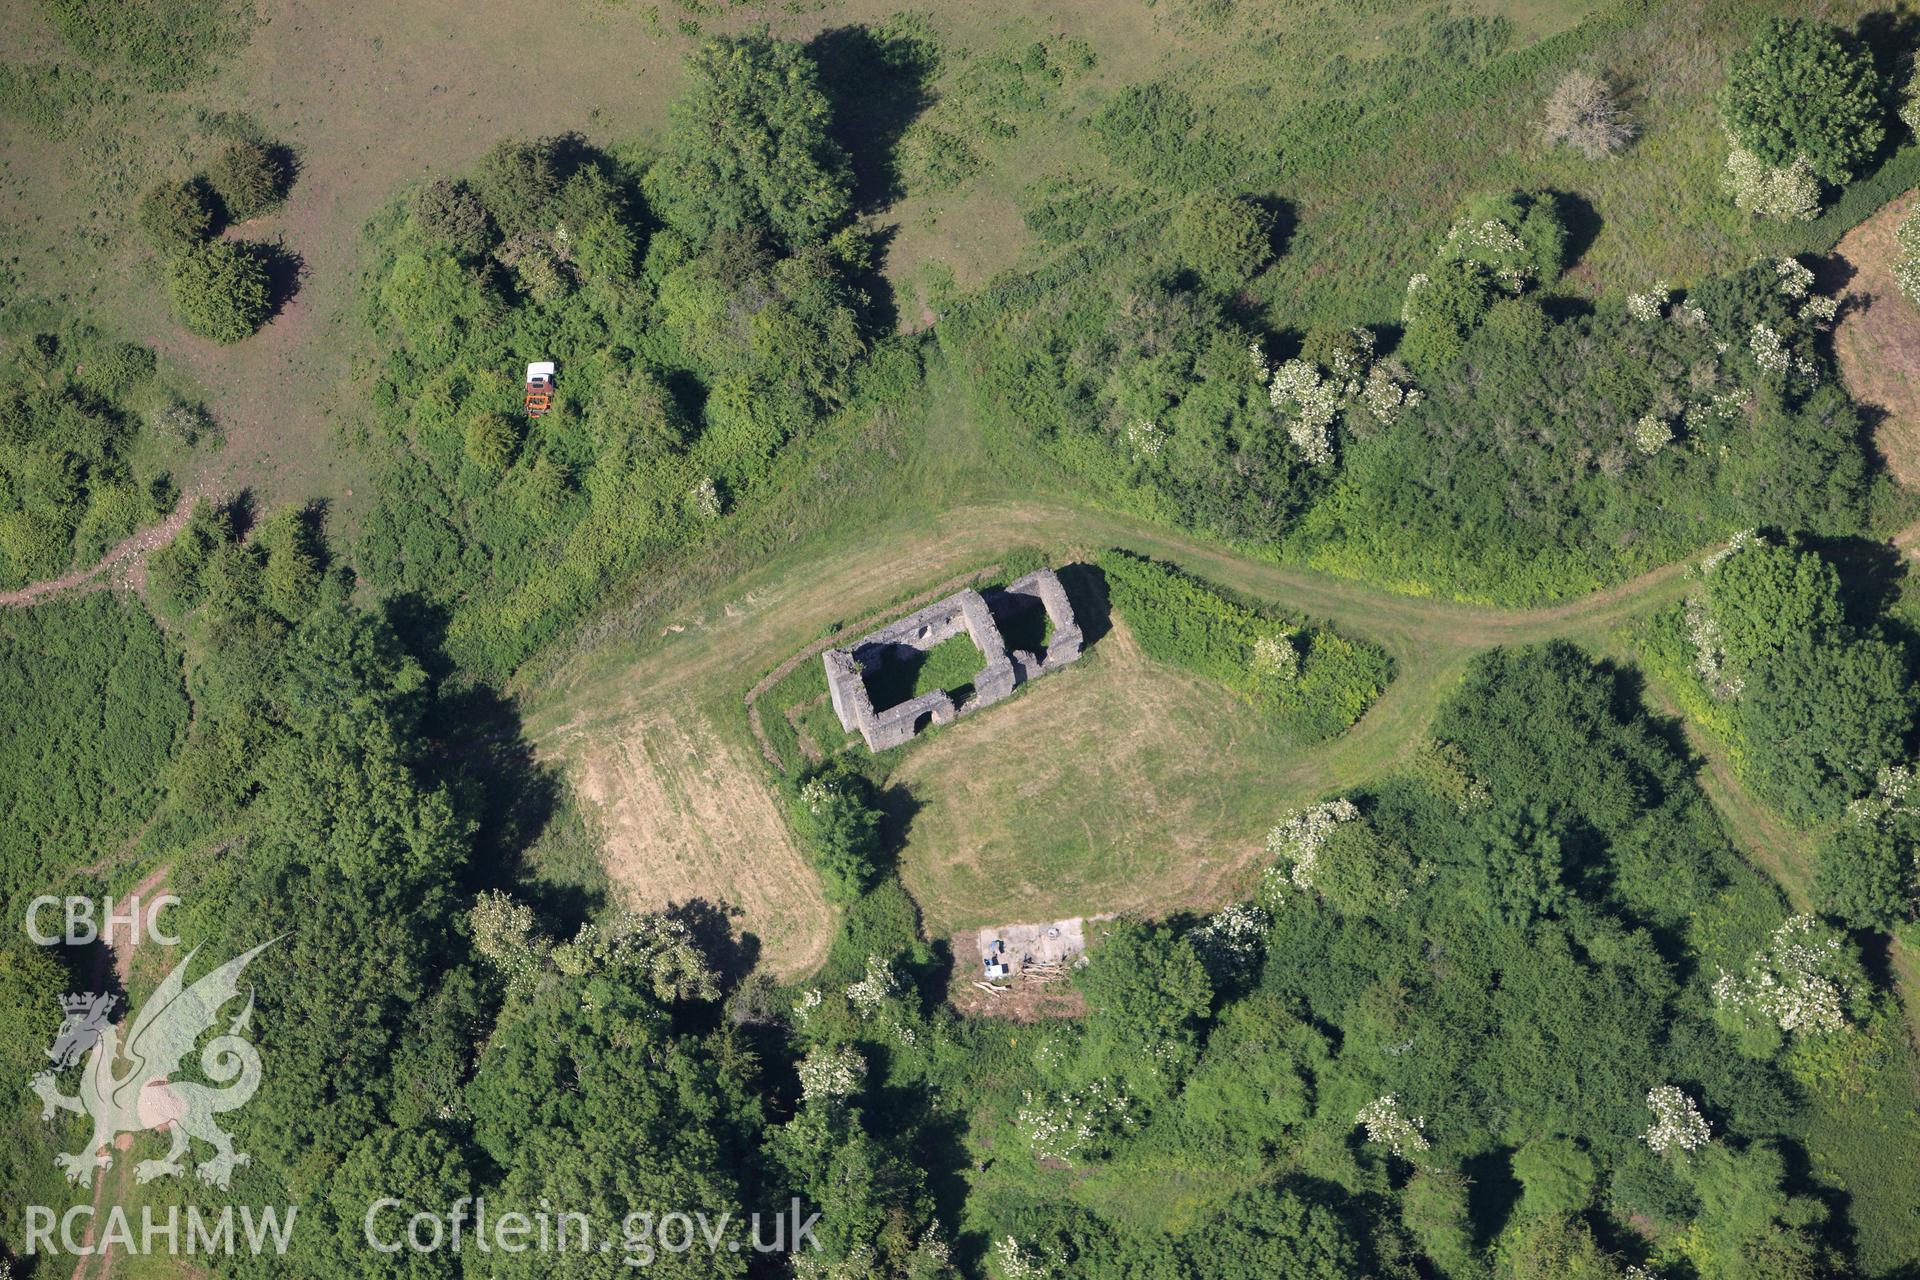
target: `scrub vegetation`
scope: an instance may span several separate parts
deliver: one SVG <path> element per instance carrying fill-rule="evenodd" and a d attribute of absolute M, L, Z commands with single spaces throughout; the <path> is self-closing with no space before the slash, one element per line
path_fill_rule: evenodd
<path fill-rule="evenodd" d="M 366 1209 L 590 1212 L 604 1231 L 639 1213 L 818 1211 L 817 1252 L 661 1252 L 668 1275 L 1006 1279 L 1891 1280 L 1920 1268 L 1915 627 L 1905 551 L 1920 503 L 1892 477 L 1833 352 L 1849 303 L 1828 249 L 1918 179 L 1910 15 L 1854 3 L 1290 4 L 1195 0 L 898 14 L 853 3 L 748 16 L 701 4 L 552 6 L 535 32 L 483 3 L 455 33 L 408 10 L 311 49 L 310 15 L 191 0 L 133 6 L 42 0 L 0 71 L 0 212 L 21 231 L 0 326 L 0 899 L 165 886 L 196 972 L 274 937 L 250 973 L 263 1084 L 227 1122 L 249 1159 L 224 1187 L 130 1174 L 166 1137 L 138 1135 L 99 1194 L 138 1207 L 299 1204 L 287 1254 L 115 1260 L 137 1276 L 610 1276 L 623 1252 L 372 1253 Z M 1088 642 L 1081 660 L 876 757 L 828 706 L 818 651 L 963 584 L 985 587 L 1056 565 Z M 66 993 L 117 974 L 136 1004 L 175 955 L 40 947 L 0 939 L 0 1201 L 84 1204 L 52 1164 L 87 1132 L 33 1096 Z M 1081 917 L 1091 944 L 1043 1004 L 963 1016 L 954 986 L 983 978 L 971 930 Z M 877 702 L 966 687 L 981 655 L 964 636 L 875 675 Z M 0 1278 L 66 1274 L 0 1220 Z M 543 94 L 524 74 L 565 39 L 575 91 Z M 522 368 L 558 365 L 550 410 L 524 411 Z"/>

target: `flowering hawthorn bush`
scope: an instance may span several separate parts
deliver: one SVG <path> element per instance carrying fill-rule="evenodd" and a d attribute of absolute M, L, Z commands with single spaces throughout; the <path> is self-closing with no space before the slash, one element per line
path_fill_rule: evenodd
<path fill-rule="evenodd" d="M 1369 1142 L 1388 1146 L 1396 1156 L 1411 1158 L 1411 1154 L 1428 1150 L 1431 1144 L 1423 1133 L 1424 1117 L 1407 1117 L 1402 1114 L 1397 1098 L 1393 1095 L 1385 1095 L 1364 1106 L 1355 1116 L 1355 1124 L 1365 1126 Z"/>
<path fill-rule="evenodd" d="M 1692 1152 L 1706 1145 L 1711 1139 L 1710 1125 L 1699 1112 L 1696 1103 L 1675 1085 L 1668 1084 L 1654 1087 L 1647 1095 L 1647 1104 L 1654 1114 L 1654 1122 L 1642 1136 L 1653 1152 L 1663 1155 L 1671 1151 Z"/>
<path fill-rule="evenodd" d="M 1838 931 L 1821 924 L 1808 914 L 1788 918 L 1738 976 L 1722 970 L 1712 989 L 1716 1004 L 1749 1023 L 1768 1023 L 1789 1034 L 1835 1033 L 1848 1025 L 1845 1011 L 1852 958 Z"/>
<path fill-rule="evenodd" d="M 844 1046 L 836 1048 L 817 1047 L 807 1054 L 797 1067 L 804 1102 L 835 1101 L 848 1097 L 859 1089 L 866 1075 L 867 1065 L 863 1057 L 851 1047 Z"/>
<path fill-rule="evenodd" d="M 1405 411 L 1418 405 L 1424 397 L 1397 361 L 1375 359 L 1376 341 L 1369 329 L 1354 328 L 1333 336 L 1315 335 L 1324 361 L 1303 357 L 1287 361 L 1271 373 L 1268 383 L 1269 402 L 1285 417 L 1289 438 L 1311 464 L 1321 467 L 1333 461 L 1333 429 L 1354 405 L 1365 409 L 1374 421 L 1389 426 Z M 1257 347 L 1251 351 L 1257 373 L 1265 370 L 1265 362 Z"/>
<path fill-rule="evenodd" d="M 1055 1260 L 1049 1260 L 1040 1251 L 1024 1246 L 1011 1234 L 997 1241 L 994 1247 L 994 1255 L 1002 1280 L 1045 1280 L 1056 1273 Z"/>
<path fill-rule="evenodd" d="M 1731 148 L 1726 164 L 1725 183 L 1737 207 L 1760 216 L 1782 221 L 1808 221 L 1819 215 L 1821 182 L 1806 157 L 1797 155 L 1783 166 L 1770 166 L 1750 151 L 1736 144 Z"/>
<path fill-rule="evenodd" d="M 1656 414 L 1649 413 L 1642 416 L 1636 421 L 1633 432 L 1634 443 L 1639 452 L 1649 456 L 1657 453 L 1675 438 L 1671 424 L 1667 419 Z"/>
<path fill-rule="evenodd" d="M 900 986 L 889 961 L 877 955 L 870 955 L 867 960 L 865 976 L 860 980 L 846 987 L 845 994 L 850 1004 L 864 1016 L 870 1016 L 887 1000 L 899 992 Z"/>
<path fill-rule="evenodd" d="M 1356 820 L 1362 815 L 1349 799 L 1340 798 L 1305 809 L 1290 811 L 1268 833 L 1266 844 L 1268 855 L 1275 860 L 1265 874 L 1264 886 L 1267 897 L 1282 901 L 1289 885 L 1298 890 L 1312 892 L 1314 871 L 1327 839 L 1340 824 Z"/>
<path fill-rule="evenodd" d="M 1266 911 L 1252 904 L 1238 903 L 1229 905 L 1216 913 L 1189 935 L 1198 954 L 1217 985 L 1237 983 L 1249 977 L 1259 964 L 1271 918 Z"/>
<path fill-rule="evenodd" d="M 1649 323 L 1662 319 L 1671 296 L 1672 290 L 1668 282 L 1663 280 L 1655 283 L 1651 289 L 1643 293 L 1629 294 L 1626 303 L 1628 312 L 1637 320 Z"/>
<path fill-rule="evenodd" d="M 1253 646 L 1251 662 L 1256 679 L 1262 681 L 1275 679 L 1285 681 L 1295 679 L 1299 673 L 1299 656 L 1290 636 L 1283 634 L 1263 634 L 1256 639 Z"/>
<path fill-rule="evenodd" d="M 1896 284 L 1909 300 L 1920 304 L 1920 203 L 1916 205 L 1896 227 L 1896 243 L 1900 252 L 1893 271 Z"/>
<path fill-rule="evenodd" d="M 1050 1098 L 1037 1098 L 1029 1091 L 1024 1096 L 1025 1102 L 1015 1120 L 1039 1157 L 1071 1164 L 1075 1157 L 1098 1156 L 1104 1152 L 1107 1140 L 1117 1131 L 1135 1128 L 1137 1122 L 1131 1113 L 1133 1100 L 1115 1081 L 1099 1078 L 1079 1089 L 1059 1092 Z"/>

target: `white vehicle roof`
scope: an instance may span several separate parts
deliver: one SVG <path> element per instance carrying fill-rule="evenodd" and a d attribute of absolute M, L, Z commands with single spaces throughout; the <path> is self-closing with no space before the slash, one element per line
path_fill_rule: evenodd
<path fill-rule="evenodd" d="M 556 369 L 555 363 L 551 361 L 543 361 L 541 362 L 532 362 L 527 365 L 526 376 L 527 380 L 531 381 L 538 377 L 552 378 Z"/>

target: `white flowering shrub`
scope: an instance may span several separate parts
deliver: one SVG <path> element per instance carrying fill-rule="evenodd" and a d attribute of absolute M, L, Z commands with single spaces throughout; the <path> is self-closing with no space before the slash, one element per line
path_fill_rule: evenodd
<path fill-rule="evenodd" d="M 1822 924 L 1809 915 L 1798 915 L 1785 921 L 1739 975 L 1722 972 L 1712 988 L 1715 1001 L 1722 1008 L 1747 1021 L 1769 1024 L 1788 1034 L 1834 1033 L 1847 1027 L 1845 1012 L 1850 955 L 1837 930 Z"/>
<path fill-rule="evenodd" d="M 1751 332 L 1749 344 L 1754 359 L 1761 369 L 1769 373 L 1784 374 L 1792 369 L 1792 360 L 1779 333 L 1765 324 L 1756 322 Z"/>
<path fill-rule="evenodd" d="M 1369 1142 L 1389 1147 L 1396 1156 L 1407 1158 L 1430 1149 L 1430 1143 L 1424 1134 L 1424 1117 L 1408 1117 L 1403 1114 L 1395 1095 L 1384 1095 L 1367 1104 L 1355 1115 L 1355 1124 L 1365 1128 Z"/>
<path fill-rule="evenodd" d="M 1127 432 L 1128 443 L 1135 453 L 1144 458 L 1150 459 L 1158 456 L 1164 439 L 1164 432 L 1152 420 L 1139 420 L 1129 426 Z"/>
<path fill-rule="evenodd" d="M 799 789 L 800 800 L 809 813 L 819 814 L 834 796 L 835 792 L 830 783 L 823 779 L 816 777 L 806 781 Z"/>
<path fill-rule="evenodd" d="M 863 1057 L 850 1046 L 836 1048 L 815 1048 L 802 1059 L 797 1068 L 804 1102 L 835 1101 L 848 1097 L 859 1089 L 866 1075 L 867 1065 Z"/>
<path fill-rule="evenodd" d="M 1809 294 L 1815 279 L 1813 271 L 1791 256 L 1776 263 L 1776 274 L 1779 280 L 1780 291 L 1789 298 L 1797 300 L 1806 298 Z"/>
<path fill-rule="evenodd" d="M 1131 1098 L 1114 1082 L 1105 1078 L 1095 1080 L 1077 1090 L 1068 1090 L 1037 1099 L 1030 1090 L 1024 1096 L 1025 1103 L 1015 1120 L 1037 1156 L 1070 1164 L 1076 1156 L 1095 1156 L 1104 1151 L 1107 1138 L 1117 1131 L 1135 1128 Z"/>
<path fill-rule="evenodd" d="M 867 1280 L 875 1274 L 875 1248 L 870 1242 L 860 1242 L 852 1247 L 842 1256 L 836 1259 L 825 1253 L 802 1249 L 790 1255 L 792 1261 L 792 1273 L 796 1280 Z"/>
<path fill-rule="evenodd" d="M 1920 304 L 1920 203 L 1916 203 L 1896 228 L 1895 238 L 1899 251 L 1899 256 L 1893 268 L 1893 275 L 1897 286 L 1910 301 Z"/>
<path fill-rule="evenodd" d="M 1189 935 L 1196 952 L 1217 983 L 1235 984 L 1248 978 L 1259 964 L 1271 918 L 1266 911 L 1252 904 L 1232 904 L 1217 912 Z"/>
<path fill-rule="evenodd" d="M 867 960 L 865 976 L 860 980 L 846 987 L 845 994 L 850 1004 L 863 1015 L 870 1016 L 887 1000 L 898 992 L 899 984 L 889 961 L 877 955 L 870 955 Z"/>
<path fill-rule="evenodd" d="M 512 989 L 525 990 L 536 980 L 551 952 L 551 942 L 537 935 L 532 908 L 498 891 L 489 890 L 478 895 L 468 915 L 476 952 L 499 971 Z"/>
<path fill-rule="evenodd" d="M 480 894 L 468 915 L 478 953 L 505 976 L 511 990 L 530 990 L 550 970 L 572 977 L 618 969 L 643 976 L 661 1000 L 718 998 L 719 978 L 686 923 L 664 915 L 622 911 L 604 925 L 587 924 L 567 943 L 557 944 L 537 931 L 532 909 L 495 890 Z"/>
<path fill-rule="evenodd" d="M 1445 258 L 1473 261 L 1487 265 L 1494 279 L 1509 293 L 1518 295 L 1534 280 L 1536 273 L 1532 264 L 1526 261 L 1530 251 L 1524 239 L 1511 227 L 1499 219 L 1489 218 L 1478 220 L 1463 218 L 1452 226 L 1443 244 L 1442 253 Z"/>
<path fill-rule="evenodd" d="M 1288 634 L 1262 634 L 1256 639 L 1252 648 L 1251 667 L 1257 681 L 1291 681 L 1297 677 L 1299 670 L 1299 654 Z"/>
<path fill-rule="evenodd" d="M 1360 818 L 1359 810 L 1348 799 L 1341 798 L 1305 809 L 1290 811 L 1268 833 L 1266 847 L 1273 864 L 1266 872 L 1265 883 L 1268 892 L 1275 898 L 1283 898 L 1288 884 L 1297 890 L 1312 891 L 1313 874 L 1326 840 L 1339 825 Z"/>
<path fill-rule="evenodd" d="M 1274 408 L 1287 416 L 1288 437 L 1309 463 L 1318 466 L 1331 462 L 1333 456 L 1331 428 L 1340 415 L 1340 399 L 1336 388 L 1324 378 L 1316 366 L 1295 358 L 1286 362 L 1275 372 L 1269 385 L 1269 399 Z"/>
<path fill-rule="evenodd" d="M 1424 396 L 1396 360 L 1375 360 L 1376 339 L 1369 330 L 1356 327 L 1323 344 L 1324 367 L 1304 358 L 1291 359 L 1272 372 L 1267 383 L 1270 404 L 1286 418 L 1289 438 L 1311 464 L 1318 466 L 1333 461 L 1333 429 L 1356 404 L 1380 423 L 1391 424 L 1405 411 L 1420 404 Z M 1249 350 L 1257 371 L 1267 367 L 1256 346 Z"/>
<path fill-rule="evenodd" d="M 1890 817 L 1915 812 L 1911 799 L 1916 778 L 1914 767 L 1910 765 L 1882 766 L 1877 774 L 1875 789 L 1870 795 L 1851 801 L 1848 807 L 1848 818 L 1857 825 L 1879 825 Z"/>
<path fill-rule="evenodd" d="M 1723 702 L 1738 697 L 1744 688 L 1744 680 L 1726 669 L 1727 655 L 1721 630 L 1704 597 L 1696 594 L 1688 597 L 1685 606 L 1686 633 L 1695 655 L 1694 669 L 1712 697 Z"/>
<path fill-rule="evenodd" d="M 1753 352 L 1753 362 L 1767 372 L 1784 376 L 1795 373 L 1811 382 L 1821 375 L 1805 355 L 1796 360 L 1778 331 L 1756 321 L 1752 331 L 1747 338 L 1747 349 Z"/>
<path fill-rule="evenodd" d="M 795 1020 L 804 1024 L 823 1002 L 823 993 L 817 988 L 804 991 L 792 1006 Z"/>
<path fill-rule="evenodd" d="M 1744 690 L 1744 679 L 1726 668 L 1727 656 L 1723 633 L 1704 595 L 1696 593 L 1686 599 L 1684 616 L 1687 637 L 1695 655 L 1694 669 L 1712 697 L 1721 702 L 1737 698 Z M 1753 528 L 1734 533 L 1725 545 L 1703 558 L 1700 567 L 1702 576 L 1711 574 L 1732 557 L 1753 546 L 1764 545 L 1765 541 Z M 1739 412 L 1739 402 L 1723 396 L 1715 398 L 1713 411 L 1727 415 Z"/>
<path fill-rule="evenodd" d="M 1657 281 L 1648 292 L 1628 294 L 1626 304 L 1628 312 L 1635 319 L 1648 324 L 1663 318 L 1673 290 L 1667 281 Z"/>
<path fill-rule="evenodd" d="M 712 476 L 702 478 L 689 492 L 689 498 L 697 514 L 706 519 L 716 519 L 723 513 L 722 501 L 717 484 Z"/>
<path fill-rule="evenodd" d="M 1799 318 L 1818 329 L 1823 329 L 1832 325 L 1839 312 L 1841 301 L 1838 297 L 1814 294 L 1807 297 L 1803 302 L 1799 311 Z"/>
<path fill-rule="evenodd" d="M 1903 257 L 1895 265 L 1892 272 L 1896 285 L 1909 300 L 1920 303 L 1920 259 Z"/>
<path fill-rule="evenodd" d="M 1817 216 L 1820 204 L 1820 182 L 1805 156 L 1797 156 L 1789 165 L 1777 168 L 1768 165 L 1753 153 L 1734 145 L 1726 162 L 1725 182 L 1737 207 L 1757 215 L 1783 221 L 1806 221 Z"/>
<path fill-rule="evenodd" d="M 1651 412 L 1638 419 L 1634 425 L 1632 436 L 1635 448 L 1644 455 L 1650 456 L 1657 453 L 1675 438 L 1670 421 Z"/>
<path fill-rule="evenodd" d="M 1359 395 L 1360 402 L 1377 421 L 1388 426 L 1398 420 L 1402 413 L 1419 405 L 1425 399 L 1425 393 L 1413 385 L 1405 368 L 1396 360 L 1388 359 L 1375 364 L 1368 370 Z"/>
<path fill-rule="evenodd" d="M 1358 394 L 1361 380 L 1372 365 L 1377 345 L 1376 338 L 1370 330 L 1358 326 L 1347 329 L 1341 340 L 1333 344 L 1327 354 L 1327 367 L 1330 378 L 1340 389 L 1340 395 L 1349 399 Z"/>
<path fill-rule="evenodd" d="M 1676 1086 L 1667 1083 L 1649 1091 L 1646 1101 L 1654 1116 L 1654 1122 L 1642 1136 L 1652 1151 L 1663 1155 L 1671 1151 L 1692 1152 L 1706 1145 L 1711 1139 L 1710 1125 L 1700 1113 L 1695 1102 Z"/>
<path fill-rule="evenodd" d="M 1736 531 L 1729 539 L 1726 545 L 1709 554 L 1701 562 L 1702 573 L 1711 573 L 1728 559 L 1751 547 L 1758 545 L 1765 545 L 1766 540 L 1754 528 Z"/>
<path fill-rule="evenodd" d="M 995 1243 L 993 1253 L 1001 1280 L 1044 1280 L 1057 1274 L 1061 1260 L 1050 1258 L 1038 1250 L 1022 1245 L 1015 1237 L 1008 1235 Z"/>
<path fill-rule="evenodd" d="M 644 976 L 655 994 L 662 1000 L 693 999 L 712 1000 L 720 995 L 719 977 L 685 921 L 657 913 L 622 911 L 603 925 L 585 924 L 570 942 L 552 948 L 554 967 L 571 976 L 618 970 Z"/>

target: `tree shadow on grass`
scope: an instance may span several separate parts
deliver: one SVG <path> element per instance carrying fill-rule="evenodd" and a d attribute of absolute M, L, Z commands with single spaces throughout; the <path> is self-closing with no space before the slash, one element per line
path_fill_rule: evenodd
<path fill-rule="evenodd" d="M 269 323 L 282 314 L 297 295 L 307 276 L 304 260 L 282 242 L 252 242 L 252 251 L 265 269 L 269 285 L 270 307 L 265 323 Z"/>
<path fill-rule="evenodd" d="M 762 945 L 758 935 L 748 931 L 736 931 L 733 922 L 744 914 L 742 908 L 726 901 L 697 897 L 671 906 L 665 913 L 668 918 L 686 926 L 697 947 L 719 975 L 723 995 L 731 994 L 747 979 L 759 961 Z"/>
<path fill-rule="evenodd" d="M 1580 263 L 1599 235 L 1604 226 L 1604 220 L 1591 202 L 1585 197 L 1576 193 L 1556 190 L 1549 193 L 1559 216 L 1566 230 L 1566 241 L 1562 269 L 1569 269 Z"/>
<path fill-rule="evenodd" d="M 905 194 L 896 151 L 903 133 L 932 100 L 931 85 L 938 70 L 938 54 L 930 41 L 903 31 L 852 25 L 824 30 L 809 43 L 808 50 L 820 68 L 822 85 L 833 111 L 832 136 L 848 154 L 852 163 L 856 209 L 870 213 L 886 206 Z"/>
<path fill-rule="evenodd" d="M 537 760 L 525 735 L 517 704 L 485 684 L 442 689 L 427 714 L 423 730 L 436 747 L 434 773 L 449 789 L 457 812 L 474 825 L 465 887 L 470 891 L 502 888 L 531 903 L 560 936 L 568 936 L 606 905 L 605 888 L 587 867 L 566 870 L 585 873 L 528 878 L 527 856 L 561 813 L 564 790 L 558 770 Z M 581 843 L 591 844 L 583 829 Z"/>
<path fill-rule="evenodd" d="M 1886 541 L 1860 537 L 1839 537 L 1826 539 L 1807 538 L 1804 544 L 1827 560 L 1839 573 L 1845 622 L 1862 630 L 1876 625 L 1895 628 L 1911 641 L 1912 635 L 1890 611 L 1902 595 L 1911 564 L 1898 548 Z"/>

